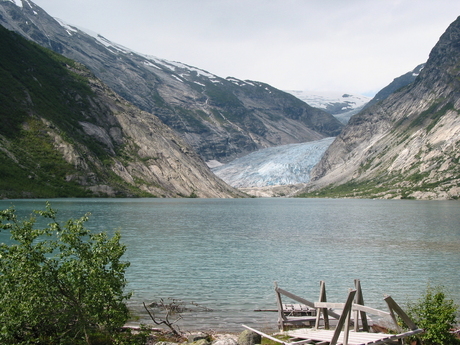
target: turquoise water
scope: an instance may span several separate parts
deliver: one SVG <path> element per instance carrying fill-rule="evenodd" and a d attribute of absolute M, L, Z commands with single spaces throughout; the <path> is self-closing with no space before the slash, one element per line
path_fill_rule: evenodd
<path fill-rule="evenodd" d="M 384 309 L 383 294 L 390 294 L 400 304 L 419 298 L 428 285 L 444 285 L 451 293 L 456 302 L 460 304 L 460 203 L 451 201 L 301 199 L 277 199 L 60 199 L 50 200 L 62 220 L 72 217 L 77 218 L 88 212 L 93 213 L 86 226 L 97 231 L 122 231 L 122 240 L 128 247 L 126 257 L 131 263 L 127 276 L 133 295 L 130 306 L 141 313 L 141 303 L 169 297 L 200 304 L 214 311 L 186 313 L 180 324 L 182 329 L 205 329 L 241 331 L 241 323 L 267 328 L 276 327 L 276 313 L 253 311 L 257 309 L 276 309 L 273 285 L 274 280 L 283 288 L 310 300 L 317 300 L 320 280 L 325 280 L 329 301 L 343 301 L 355 278 L 361 279 L 365 304 Z M 2 200 L 0 204 L 1 210 L 14 204 L 20 215 L 28 215 L 34 209 L 43 209 L 45 202 L 41 200 Z M 6 241 L 6 233 L 0 233 L 0 241 Z"/>

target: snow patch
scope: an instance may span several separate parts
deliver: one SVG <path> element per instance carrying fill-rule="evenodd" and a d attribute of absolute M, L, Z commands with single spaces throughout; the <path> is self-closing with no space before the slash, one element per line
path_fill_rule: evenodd
<path fill-rule="evenodd" d="M 217 76 L 201 69 L 194 67 L 190 66 L 180 62 L 171 61 L 167 63 L 181 69 L 185 69 L 189 71 L 191 74 L 191 72 L 195 72 L 197 75 L 198 76 L 203 76 L 212 79 L 218 78 Z"/>
<path fill-rule="evenodd" d="M 173 74 L 171 76 L 180 82 L 182 82 L 184 81 L 177 76 Z"/>
<path fill-rule="evenodd" d="M 10 0 L 10 2 L 11 2 L 17 6 L 22 8 L 23 6 L 22 1 L 20 0 Z"/>
<path fill-rule="evenodd" d="M 212 169 L 213 168 L 220 167 L 218 166 L 222 166 L 224 165 L 220 162 L 216 160 L 211 160 L 206 162 L 207 166 Z"/>
<path fill-rule="evenodd" d="M 74 33 L 78 32 L 79 31 L 75 28 L 66 23 L 62 20 L 58 18 L 53 18 L 64 28 L 65 28 L 67 32 L 70 36 Z"/>
<path fill-rule="evenodd" d="M 153 67 L 157 69 L 161 70 L 160 68 L 151 62 L 147 60 L 146 60 L 142 63 L 144 63 L 144 65 L 151 67 Z"/>

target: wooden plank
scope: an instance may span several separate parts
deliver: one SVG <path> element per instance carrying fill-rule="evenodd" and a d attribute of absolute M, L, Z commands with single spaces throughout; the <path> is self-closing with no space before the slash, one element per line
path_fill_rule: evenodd
<path fill-rule="evenodd" d="M 409 317 L 400 307 L 391 297 L 392 296 L 386 296 L 384 299 L 388 305 L 389 308 L 397 313 L 405 323 L 411 330 L 414 330 L 418 328 L 415 324 Z"/>
<path fill-rule="evenodd" d="M 304 304 L 313 308 L 315 308 L 315 304 L 314 303 L 307 300 L 289 292 L 285 290 L 280 288 L 276 285 L 275 290 L 276 291 L 281 294 L 282 294 L 287 297 Z M 329 315 L 334 317 L 335 318 L 339 319 L 340 317 L 340 315 L 331 311 L 328 311 Z"/>
<path fill-rule="evenodd" d="M 389 317 L 392 315 L 388 312 L 387 312 L 373 308 L 355 303 L 354 305 L 353 303 L 353 310 L 358 310 L 367 313 L 382 317 Z"/>
<path fill-rule="evenodd" d="M 382 344 L 386 342 L 403 338 L 423 332 L 420 328 L 416 330 L 405 332 L 400 334 L 392 335 L 393 334 L 377 333 L 359 332 L 349 331 L 348 345 L 361 345 Z M 303 339 L 307 338 L 316 341 L 330 342 L 335 332 L 331 330 L 300 329 L 287 332 L 289 336 Z M 341 332 L 337 338 L 337 344 L 343 344 L 344 338 L 344 332 Z"/>
<path fill-rule="evenodd" d="M 351 309 L 356 292 L 356 290 L 351 290 L 349 293 L 347 300 L 345 303 L 342 314 L 339 320 L 335 330 L 334 335 L 331 340 L 330 345 L 336 345 L 337 341 L 345 322 L 347 322 L 346 333 L 347 333 L 346 338 L 347 341 L 348 340 L 348 334 L 349 318 L 351 311 Z M 343 344 L 348 345 L 348 341 Z"/>
<path fill-rule="evenodd" d="M 266 338 L 285 345 L 301 345 L 310 343 L 313 341 L 310 339 L 305 339 L 301 341 L 291 342 L 288 343 L 269 335 L 263 332 L 250 327 L 243 324 L 242 326 L 247 329 L 260 335 Z"/>
<path fill-rule="evenodd" d="M 285 342 L 281 340 L 271 336 L 258 330 L 254 329 L 243 324 L 242 326 L 247 329 L 260 335 L 266 338 L 274 341 L 279 343 L 287 345 L 288 343 Z"/>
<path fill-rule="evenodd" d="M 327 308 L 338 309 L 342 309 L 345 307 L 345 303 L 329 302 L 315 302 L 314 304 L 315 308 Z"/>
<path fill-rule="evenodd" d="M 313 308 L 315 307 L 313 303 L 307 300 L 293 294 L 289 292 L 278 287 L 275 290 L 280 293 L 286 296 L 287 297 L 304 304 Z"/>

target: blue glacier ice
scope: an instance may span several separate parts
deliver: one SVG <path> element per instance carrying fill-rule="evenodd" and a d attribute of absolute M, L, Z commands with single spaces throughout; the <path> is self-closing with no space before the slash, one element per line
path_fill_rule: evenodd
<path fill-rule="evenodd" d="M 313 168 L 319 161 L 326 150 L 335 138 L 331 137 L 317 141 L 266 148 L 237 159 L 227 164 L 211 169 L 215 174 L 230 185 L 237 188 L 258 187 L 304 183 L 310 182 L 310 173 Z"/>

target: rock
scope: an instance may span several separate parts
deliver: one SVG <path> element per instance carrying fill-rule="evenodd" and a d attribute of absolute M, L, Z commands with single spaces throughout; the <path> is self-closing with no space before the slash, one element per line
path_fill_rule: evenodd
<path fill-rule="evenodd" d="M 261 336 L 258 334 L 254 332 L 247 330 L 245 330 L 239 335 L 238 340 L 238 345 L 250 345 L 261 344 Z"/>
<path fill-rule="evenodd" d="M 189 342 L 188 344 L 199 345 L 209 345 L 212 343 L 207 339 L 201 339 L 193 342 Z"/>
<path fill-rule="evenodd" d="M 193 343 L 203 339 L 207 340 L 209 339 L 209 335 L 203 332 L 198 332 L 200 333 L 194 333 L 188 336 L 187 339 L 189 343 Z"/>
<path fill-rule="evenodd" d="M 236 339 L 233 338 L 229 336 L 227 336 L 218 339 L 214 341 L 213 341 L 212 345 L 239 345 Z"/>
<path fill-rule="evenodd" d="M 459 163 L 460 139 L 460 100 L 458 96 L 460 87 L 460 16 L 446 31 L 432 50 L 428 61 L 413 83 L 393 93 L 383 100 L 352 117 L 348 124 L 327 150 L 320 161 L 311 172 L 311 182 L 305 191 L 316 192 L 325 187 L 347 185 L 347 194 L 340 197 L 390 197 L 394 198 L 455 199 L 460 197 L 455 191 L 460 184 L 460 167 Z"/>

